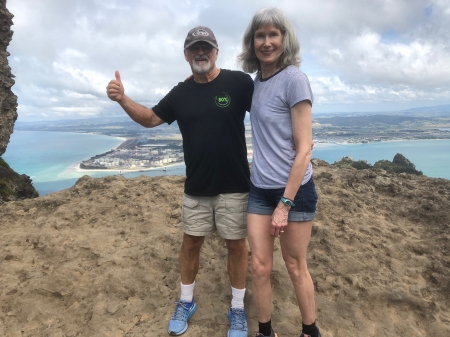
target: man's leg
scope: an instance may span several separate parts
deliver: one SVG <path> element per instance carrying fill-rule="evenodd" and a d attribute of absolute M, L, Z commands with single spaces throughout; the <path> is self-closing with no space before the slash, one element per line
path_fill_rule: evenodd
<path fill-rule="evenodd" d="M 196 305 L 193 296 L 195 278 L 198 272 L 199 266 L 199 262 L 200 250 L 205 238 L 204 236 L 194 236 L 184 233 L 179 257 L 181 280 L 181 294 L 173 315 L 169 323 L 168 331 L 170 335 L 179 335 L 185 332 L 188 327 L 187 321 L 191 318 L 196 311 Z"/>
<path fill-rule="evenodd" d="M 197 274 L 199 269 L 199 264 L 200 250 L 204 241 L 205 237 L 203 236 L 194 236 L 183 233 L 183 240 L 180 252 L 179 259 L 181 279 L 181 283 L 187 285 L 194 283 Z"/>
<path fill-rule="evenodd" d="M 232 295 L 231 307 L 228 313 L 230 324 L 230 329 L 228 332 L 228 337 L 247 337 L 248 331 L 246 316 L 244 306 L 245 285 L 248 266 L 248 253 L 245 239 L 247 235 L 246 220 L 246 211 L 248 199 L 248 193 L 232 193 L 228 194 L 221 194 L 215 209 L 216 211 L 216 225 L 218 233 L 226 242 L 228 253 L 227 267 L 231 285 Z"/>
<path fill-rule="evenodd" d="M 230 282 L 232 287 L 238 289 L 243 289 L 245 288 L 248 265 L 248 252 L 246 243 L 245 239 L 231 240 L 225 240 L 227 246 L 228 252 L 228 259 L 227 263 L 228 273 L 230 278 Z"/>
<path fill-rule="evenodd" d="M 193 295 L 194 291 L 195 280 L 199 267 L 200 250 L 206 236 L 214 231 L 213 212 L 211 205 L 211 198 L 205 197 L 194 197 L 185 194 L 183 197 L 182 223 L 184 232 L 182 245 L 180 250 L 179 259 L 181 279 L 181 293 L 180 300 L 178 301 L 173 315 L 169 322 L 168 331 L 170 335 L 179 335 L 185 332 L 188 327 L 188 321 L 196 311 L 196 306 Z"/>
<path fill-rule="evenodd" d="M 244 302 L 246 278 L 248 266 L 248 252 L 245 239 L 231 240 L 225 239 L 228 251 L 228 257 L 227 266 L 231 284 L 232 296 L 231 306 L 228 314 L 230 322 L 230 329 L 228 332 L 228 337 L 246 337 L 248 333 L 248 329 L 244 307 Z"/>

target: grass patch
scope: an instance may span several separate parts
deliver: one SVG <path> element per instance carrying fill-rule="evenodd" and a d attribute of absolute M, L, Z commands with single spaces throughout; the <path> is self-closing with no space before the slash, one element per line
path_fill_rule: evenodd
<path fill-rule="evenodd" d="M 15 195 L 14 191 L 11 187 L 10 181 L 5 178 L 1 177 L 3 178 L 0 178 L 0 196 L 4 199 L 9 200 L 11 195 Z"/>
<path fill-rule="evenodd" d="M 0 156 L 0 166 L 10 169 L 10 167 Z"/>

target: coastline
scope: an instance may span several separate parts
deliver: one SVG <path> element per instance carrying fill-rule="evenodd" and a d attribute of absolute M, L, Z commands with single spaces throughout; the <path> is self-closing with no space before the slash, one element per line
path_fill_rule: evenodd
<path fill-rule="evenodd" d="M 102 176 L 109 175 L 114 175 L 134 173 L 140 173 L 144 174 L 147 172 L 152 172 L 159 171 L 164 172 L 173 170 L 182 167 L 186 164 L 183 162 L 179 162 L 171 164 L 166 165 L 163 167 L 155 167 L 147 168 L 122 170 L 114 169 L 97 169 L 93 170 L 85 169 L 81 169 L 78 162 L 66 168 L 64 171 L 57 175 L 57 180 L 63 180 L 67 179 L 80 178 L 85 175 L 88 175 L 92 177 Z"/>
<path fill-rule="evenodd" d="M 163 166 L 151 167 L 132 169 L 84 169 L 80 168 L 81 162 L 75 163 L 67 168 L 61 174 L 65 174 L 70 175 L 83 173 L 90 174 L 110 172 L 113 173 L 132 173 L 139 172 L 156 171 L 158 170 L 163 171 L 170 170 L 170 168 L 185 165 L 184 161 L 172 164 L 168 164 Z M 435 141 L 439 140 L 443 141 L 450 140 L 445 138 L 441 139 L 394 139 L 383 140 L 381 141 L 359 142 L 337 141 L 321 141 L 315 142 L 314 147 L 317 148 L 323 148 L 335 146 L 357 145 L 366 144 L 364 145 L 389 143 L 400 142 L 423 141 Z M 129 140 L 128 138 L 118 137 L 113 138 L 121 139 L 122 143 L 113 148 L 115 150 L 122 146 L 125 142 Z M 247 157 L 250 163 L 253 157 Z"/>
<path fill-rule="evenodd" d="M 59 173 L 56 180 L 63 179 L 69 179 L 82 177 L 78 174 L 84 171 L 88 172 L 92 171 L 93 172 L 97 171 L 99 172 L 102 170 L 83 170 L 79 168 L 80 165 L 82 161 L 89 159 L 91 157 L 87 157 L 82 160 L 78 162 L 78 161 L 72 164 L 65 168 L 63 172 Z M 111 136 L 100 134 L 89 132 L 91 133 L 81 133 L 84 134 L 101 135 L 121 140 L 121 143 L 120 143 L 111 149 L 116 150 L 130 139 L 122 137 Z M 110 171 L 108 170 L 103 170 L 106 171 Z"/>
<path fill-rule="evenodd" d="M 82 169 L 79 167 L 79 163 L 67 168 L 71 171 L 76 172 L 89 172 L 93 173 L 98 172 L 122 172 L 126 173 L 137 172 L 141 172 L 157 170 L 163 170 L 161 171 L 167 170 L 173 167 L 180 166 L 185 164 L 184 161 L 183 162 L 179 162 L 162 166 L 155 167 L 151 167 L 135 169 Z"/>
<path fill-rule="evenodd" d="M 377 144 L 389 143 L 398 142 L 403 142 L 424 141 L 449 141 L 450 139 L 448 138 L 438 138 L 416 139 L 397 139 L 393 138 L 393 139 L 384 140 L 380 141 L 363 142 L 359 142 L 337 141 L 318 141 L 314 142 L 314 147 L 324 147 L 336 145 L 357 145 L 366 144 L 364 145 Z"/>
<path fill-rule="evenodd" d="M 447 153 L 448 146 L 447 144 L 450 140 L 440 139 L 431 146 L 426 144 L 431 140 L 417 140 L 413 143 L 412 141 L 403 139 L 396 139 L 394 140 L 364 144 L 358 144 L 345 142 L 335 143 L 337 142 L 318 143 L 313 152 L 312 157 L 326 161 L 330 164 L 341 159 L 345 156 L 351 157 L 355 160 L 364 160 L 372 164 L 379 160 L 384 159 L 391 160 L 398 151 L 415 164 L 417 169 L 422 171 L 427 176 L 437 178 L 450 179 L 449 173 L 444 168 L 450 166 L 450 158 Z M 148 176 L 181 175 L 185 175 L 185 166 L 184 162 L 167 164 L 165 171 L 162 167 L 155 167 L 142 169 L 124 170 L 113 170 L 109 169 L 97 170 L 84 170 L 79 168 L 78 163 L 73 164 L 68 167 L 64 168 L 49 179 L 40 181 L 33 180 L 37 189 L 41 196 L 73 186 L 79 178 L 85 175 L 95 178 L 99 178 L 107 176 L 122 176 L 126 178 L 134 178 L 143 175 Z"/>
<path fill-rule="evenodd" d="M 122 141 L 122 143 L 121 143 L 112 149 L 116 149 L 123 145 L 128 139 L 129 138 L 119 137 L 115 137 L 113 138 L 121 139 Z"/>
<path fill-rule="evenodd" d="M 118 172 L 122 173 L 144 172 L 158 170 L 164 171 L 169 170 L 174 166 L 186 166 L 184 161 L 166 164 L 159 166 L 146 167 L 128 168 L 104 168 L 100 169 L 86 168 L 81 168 L 81 164 L 85 161 L 93 158 L 91 157 L 103 156 L 107 155 L 110 151 L 119 149 L 125 144 L 131 140 L 134 140 L 134 138 L 114 137 L 123 141 L 115 147 L 110 150 L 90 157 L 82 160 L 79 162 L 69 166 L 64 172 L 68 174 L 84 172 L 88 173 L 103 172 Z"/>

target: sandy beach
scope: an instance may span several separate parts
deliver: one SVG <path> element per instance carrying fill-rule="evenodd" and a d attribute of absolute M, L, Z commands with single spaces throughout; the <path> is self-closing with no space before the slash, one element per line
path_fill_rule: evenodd
<path fill-rule="evenodd" d="M 96 170 L 88 169 L 80 169 L 80 162 L 78 162 L 73 164 L 68 167 L 56 177 L 59 179 L 66 179 L 79 178 L 85 175 L 101 175 L 102 173 L 119 174 L 152 171 L 163 171 L 161 172 L 172 170 L 172 169 L 184 166 L 186 164 L 183 162 L 179 162 L 158 167 L 145 168 L 127 169 L 94 169 Z"/>

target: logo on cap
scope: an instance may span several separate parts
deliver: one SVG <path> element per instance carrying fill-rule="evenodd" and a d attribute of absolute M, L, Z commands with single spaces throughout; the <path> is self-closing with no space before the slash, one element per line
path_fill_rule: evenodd
<path fill-rule="evenodd" d="M 199 29 L 193 33 L 191 34 L 194 36 L 209 36 L 209 33 L 203 29 Z"/>

